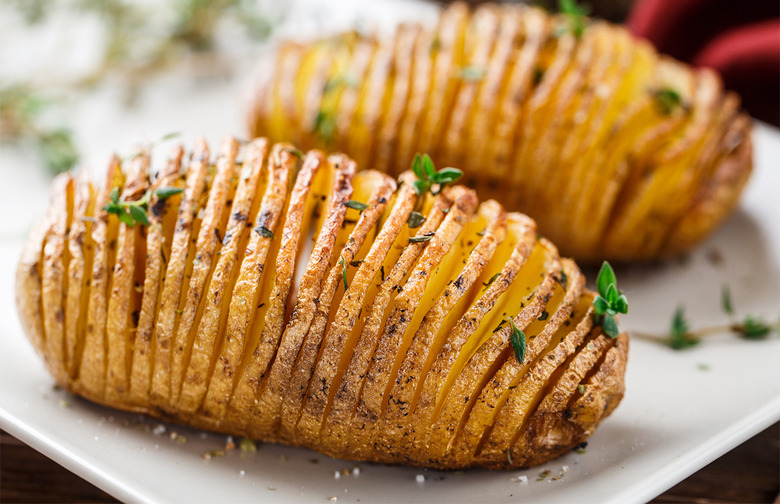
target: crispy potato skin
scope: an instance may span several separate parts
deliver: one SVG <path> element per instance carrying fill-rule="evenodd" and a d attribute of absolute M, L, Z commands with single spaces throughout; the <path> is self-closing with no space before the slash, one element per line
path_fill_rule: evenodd
<path fill-rule="evenodd" d="M 401 24 L 392 36 L 363 35 L 351 32 L 311 42 L 284 41 L 277 54 L 276 71 L 255 89 L 247 114 L 248 131 L 278 140 L 290 140 L 306 148 L 339 149 L 349 153 L 361 165 L 396 175 L 407 169 L 416 152 L 428 152 L 439 166 L 458 166 L 467 175 L 462 182 L 476 190 L 481 199 L 495 198 L 510 211 L 522 211 L 536 220 L 542 233 L 556 243 L 563 255 L 591 263 L 606 259 L 616 262 L 649 261 L 684 253 L 706 238 L 733 209 L 753 168 L 750 118 L 739 110 L 739 96 L 724 90 L 720 78 L 709 69 L 690 67 L 657 53 L 646 41 L 638 40 L 622 27 L 591 19 L 579 38 L 567 30 L 566 19 L 534 7 L 486 3 L 472 9 L 457 1 L 443 9 L 436 26 Z"/>
<path fill-rule="evenodd" d="M 190 156 L 177 146 L 158 174 L 147 152 L 124 166 L 117 156 L 110 161 L 105 184 L 97 190 L 85 177 L 60 176 L 53 183 L 50 209 L 29 236 L 17 268 L 16 295 L 21 325 L 57 383 L 70 391 L 98 403 L 204 429 L 311 448 L 334 457 L 446 469 L 470 467 L 515 468 L 543 463 L 585 440 L 622 399 L 628 343 L 625 335 L 610 340 L 593 323 L 591 294 L 575 262 L 560 257 L 553 243 L 537 235 L 534 221 L 491 200 L 480 203 L 474 190 L 458 185 L 418 195 L 411 172 L 403 172 L 397 181 L 380 171 L 360 171 L 347 155 L 297 151 L 291 144 L 274 144 L 261 137 L 242 147 L 231 137 L 224 141 L 215 167 L 210 164 L 208 144 L 198 139 Z M 148 224 L 130 224 L 105 209 L 114 190 L 124 202 L 146 198 Z M 526 335 L 528 346 L 522 363 L 512 350 L 510 318 Z"/>

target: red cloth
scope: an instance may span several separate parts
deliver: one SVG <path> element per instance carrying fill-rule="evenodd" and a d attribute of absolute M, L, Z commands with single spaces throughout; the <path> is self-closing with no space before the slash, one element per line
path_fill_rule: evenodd
<path fill-rule="evenodd" d="M 740 93 L 744 106 L 754 117 L 780 126 L 780 2 L 773 0 L 734 1 L 730 0 L 637 0 L 626 24 L 634 33 L 651 41 L 659 51 L 695 65 L 713 68 L 722 75 L 726 87 Z"/>

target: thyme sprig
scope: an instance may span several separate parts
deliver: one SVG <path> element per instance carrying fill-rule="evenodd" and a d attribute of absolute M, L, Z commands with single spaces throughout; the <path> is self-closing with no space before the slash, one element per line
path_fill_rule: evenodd
<path fill-rule="evenodd" d="M 110 201 L 103 208 L 107 213 L 117 215 L 120 221 L 131 227 L 140 224 L 146 226 L 150 225 L 147 213 L 149 200 L 153 192 L 149 189 L 139 200 L 131 201 L 126 201 L 119 198 L 119 188 L 115 187 L 110 196 Z M 162 187 L 153 191 L 156 196 L 163 200 L 173 195 L 181 193 L 184 189 L 173 187 Z"/>
<path fill-rule="evenodd" d="M 44 120 L 56 102 L 48 94 L 23 84 L 15 84 L 0 88 L 0 141 L 7 142 L 26 143 L 34 145 L 47 168 L 54 173 L 60 173 L 70 169 L 78 162 L 79 155 L 70 129 L 62 126 L 51 126 Z"/>
<path fill-rule="evenodd" d="M 654 102 L 659 111 L 664 115 L 670 115 L 677 109 L 683 106 L 682 99 L 679 93 L 675 90 L 671 88 L 661 88 L 652 91 Z"/>
<path fill-rule="evenodd" d="M 593 303 L 594 310 L 596 317 L 596 323 L 601 326 L 605 334 L 611 338 L 616 338 L 619 334 L 617 323 L 615 317 L 618 314 L 623 314 L 628 313 L 628 302 L 626 296 L 616 288 L 616 277 L 614 271 L 609 263 L 604 261 L 597 278 L 597 285 L 598 295 L 595 296 Z"/>
<path fill-rule="evenodd" d="M 449 166 L 437 171 L 429 155 L 425 154 L 421 155 L 417 153 L 412 163 L 412 170 L 417 178 L 413 184 L 418 195 L 422 195 L 428 191 L 435 195 L 439 193 L 445 185 L 454 182 L 460 178 L 463 174 L 461 170 Z"/>
<path fill-rule="evenodd" d="M 721 307 L 723 311 L 730 319 L 730 323 L 699 328 L 694 330 L 685 316 L 685 309 L 682 305 L 677 307 L 672 317 L 668 334 L 664 335 L 651 334 L 642 332 L 631 331 L 632 336 L 664 344 L 675 350 L 682 350 L 699 345 L 704 337 L 720 334 L 731 333 L 748 340 L 757 340 L 766 339 L 773 331 L 780 333 L 780 320 L 775 324 L 768 323 L 761 318 L 750 314 L 741 319 L 737 318 L 728 286 L 724 286 L 721 293 Z"/>
<path fill-rule="evenodd" d="M 559 11 L 566 17 L 566 28 L 560 32 L 570 31 L 577 39 L 581 37 L 587 25 L 587 16 L 589 13 L 589 9 L 582 5 L 578 4 L 576 0 L 558 0 Z"/>
<path fill-rule="evenodd" d="M 512 319 L 508 318 L 511 328 L 510 342 L 514 351 L 516 357 L 519 363 L 522 364 L 525 357 L 527 347 L 526 338 L 524 332 L 517 327 Z"/>

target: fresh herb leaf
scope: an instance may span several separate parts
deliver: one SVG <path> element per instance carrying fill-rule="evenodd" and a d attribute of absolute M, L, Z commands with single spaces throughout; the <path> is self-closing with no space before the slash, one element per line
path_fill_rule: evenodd
<path fill-rule="evenodd" d="M 662 88 L 653 91 L 653 96 L 657 107 L 663 115 L 670 115 L 676 109 L 682 106 L 682 100 L 680 94 L 676 91 L 670 88 Z"/>
<path fill-rule="evenodd" d="M 274 233 L 268 228 L 264 226 L 258 226 L 253 229 L 253 230 L 263 237 L 274 239 L 275 237 Z"/>
<path fill-rule="evenodd" d="M 420 212 L 412 211 L 407 221 L 409 228 L 414 229 L 419 227 L 425 222 L 426 218 Z"/>
<path fill-rule="evenodd" d="M 748 315 L 742 324 L 735 326 L 734 328 L 743 338 L 755 340 L 766 338 L 772 331 L 772 326 L 766 323 L 762 320 Z"/>
<path fill-rule="evenodd" d="M 299 159 L 303 159 L 304 155 L 302 151 L 296 148 L 290 147 L 286 147 L 281 150 L 283 151 L 293 155 L 299 158 Z"/>
<path fill-rule="evenodd" d="M 619 334 L 619 331 L 615 317 L 619 312 L 624 314 L 628 312 L 628 301 L 624 294 L 616 288 L 616 277 L 614 271 L 609 263 L 605 261 L 602 266 L 599 272 L 596 283 L 599 294 L 594 297 L 593 303 L 594 311 L 596 315 L 596 322 L 601 325 L 605 334 L 612 338 L 616 338 Z"/>
<path fill-rule="evenodd" d="M 538 316 L 537 320 L 542 321 L 548 320 L 549 314 L 546 310 L 543 310 L 539 317 Z"/>
<path fill-rule="evenodd" d="M 369 207 L 368 206 L 368 205 L 364 203 L 358 201 L 352 200 L 347 201 L 343 204 L 348 208 L 352 209 L 357 210 L 361 212 Z"/>
<path fill-rule="evenodd" d="M 408 239 L 409 243 L 418 243 L 430 241 L 433 237 L 430 235 L 421 235 L 423 236 L 419 236 L 411 237 Z"/>
<path fill-rule="evenodd" d="M 484 78 L 486 74 L 486 70 L 483 68 L 471 66 L 461 68 L 459 75 L 460 79 L 470 82 L 475 82 L 480 81 Z"/>
<path fill-rule="evenodd" d="M 159 138 L 158 142 L 163 142 L 177 137 L 181 135 L 181 133 L 179 132 L 169 132 Z"/>
<path fill-rule="evenodd" d="M 608 262 L 604 261 L 604 262 L 598 274 L 596 283 L 599 294 L 603 297 L 607 298 L 607 291 L 610 285 L 616 285 L 616 276 L 611 266 Z"/>
<path fill-rule="evenodd" d="M 429 154 L 416 154 L 412 164 L 412 170 L 417 178 L 413 184 L 417 193 L 421 195 L 430 190 L 434 195 L 441 191 L 442 186 L 453 182 L 459 179 L 462 175 L 462 171 L 455 168 L 447 167 L 437 172 Z"/>
<path fill-rule="evenodd" d="M 136 201 L 128 202 L 119 199 L 119 187 L 114 187 L 110 195 L 110 200 L 102 209 L 108 213 L 116 215 L 120 221 L 128 226 L 132 227 L 136 224 L 141 224 L 146 226 L 150 225 L 147 214 L 147 208 L 150 195 L 148 190 L 142 198 Z"/>
<path fill-rule="evenodd" d="M 577 389 L 580 394 L 585 394 L 585 393 L 587 390 L 587 386 L 583 384 L 579 384 L 581 385 L 578 385 L 578 389 Z"/>
<path fill-rule="evenodd" d="M 342 277 L 344 285 L 345 292 L 346 292 L 348 288 L 347 275 L 346 265 L 343 257 L 341 257 L 339 263 L 342 267 Z"/>
<path fill-rule="evenodd" d="M 365 261 L 362 259 L 360 260 L 356 260 L 350 261 L 350 265 L 354 267 L 357 267 Z"/>
<path fill-rule="evenodd" d="M 559 0 L 559 11 L 565 15 L 567 23 L 567 28 L 575 37 L 580 38 L 584 32 L 587 21 L 588 9 L 580 5 L 574 0 Z"/>
<path fill-rule="evenodd" d="M 617 338 L 619 334 L 619 330 L 614 315 L 608 314 L 604 314 L 601 324 L 603 332 L 608 336 L 613 339 Z"/>
<path fill-rule="evenodd" d="M 729 287 L 726 285 L 722 286 L 721 299 L 722 308 L 725 313 L 731 317 L 733 317 L 735 314 L 733 307 L 731 295 Z"/>
<path fill-rule="evenodd" d="M 165 199 L 174 195 L 179 194 L 183 192 L 183 188 L 169 187 L 162 187 L 155 190 L 154 192 L 157 197 L 161 199 Z"/>
<path fill-rule="evenodd" d="M 689 348 L 698 344 L 700 340 L 692 336 L 689 331 L 689 325 L 684 314 L 684 309 L 682 306 L 678 306 L 672 318 L 670 326 L 669 338 L 668 343 L 671 348 L 677 350 Z"/>
<path fill-rule="evenodd" d="M 488 289 L 491 284 L 501 275 L 501 272 L 496 272 L 487 282 L 483 282 L 484 287 L 483 292 Z"/>
<path fill-rule="evenodd" d="M 508 320 L 511 325 L 511 332 L 510 341 L 517 359 L 520 364 L 522 364 L 524 360 L 527 346 L 525 334 L 521 330 L 517 328 L 513 320 L 510 317 Z"/>
<path fill-rule="evenodd" d="M 333 113 L 325 110 L 320 110 L 316 115 L 313 128 L 313 132 L 324 141 L 328 143 L 332 141 L 336 130 L 336 122 Z"/>
<path fill-rule="evenodd" d="M 150 225 L 147 215 L 146 211 L 137 205 L 131 205 L 128 207 L 130 215 L 135 222 L 148 226 Z"/>

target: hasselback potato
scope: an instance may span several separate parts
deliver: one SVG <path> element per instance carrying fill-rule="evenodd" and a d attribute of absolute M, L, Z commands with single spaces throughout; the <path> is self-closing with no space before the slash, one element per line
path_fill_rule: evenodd
<path fill-rule="evenodd" d="M 223 142 L 214 165 L 206 142 L 198 141 L 189 157 L 177 146 L 164 167 L 152 174 L 149 152 L 142 151 L 128 162 L 113 158 L 101 185 L 65 173 L 54 180 L 50 209 L 27 240 L 17 271 L 17 306 L 24 330 L 60 386 L 95 402 L 209 430 L 308 447 L 336 457 L 443 468 L 478 466 L 499 468 L 535 465 L 566 452 L 589 436 L 623 397 L 627 336 L 607 337 L 594 315 L 594 294 L 585 288 L 583 275 L 572 260 L 561 258 L 552 242 L 537 236 L 534 221 L 491 200 L 479 203 L 473 190 L 457 185 L 434 185 L 421 193 L 414 172 L 403 172 L 398 180 L 375 170 L 357 171 L 355 162 L 341 154 L 326 156 L 315 149 L 304 155 L 289 144 L 274 144 L 261 137 L 243 147 L 230 137 Z"/>
<path fill-rule="evenodd" d="M 350 32 L 309 43 L 286 41 L 279 46 L 273 67 L 258 86 L 247 118 L 250 132 L 293 141 L 305 147 L 338 149 L 349 153 L 360 166 L 396 174 L 406 170 L 416 152 L 429 152 L 437 165 L 457 166 L 467 174 L 464 180 L 482 197 L 495 198 L 510 210 L 524 211 L 538 222 L 541 232 L 555 242 L 564 254 L 585 262 L 606 258 L 621 261 L 647 260 L 681 253 L 705 238 L 734 207 L 752 168 L 751 124 L 734 93 L 724 92 L 720 78 L 709 69 L 694 69 L 661 55 L 620 27 L 605 22 L 549 14 L 535 7 L 485 4 L 472 11 L 458 2 L 443 10 L 436 26 L 401 24 L 391 37 Z"/>

